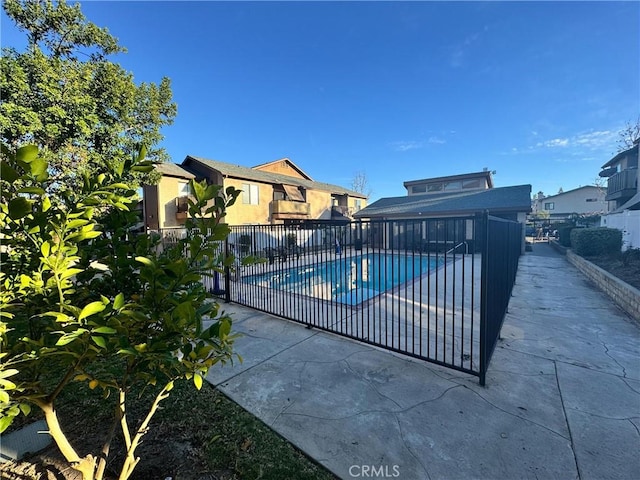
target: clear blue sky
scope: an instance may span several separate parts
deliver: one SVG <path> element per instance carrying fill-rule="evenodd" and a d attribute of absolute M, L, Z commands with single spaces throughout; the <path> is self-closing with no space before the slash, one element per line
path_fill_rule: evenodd
<path fill-rule="evenodd" d="M 175 124 L 165 129 L 164 145 L 177 164 L 188 154 L 249 166 L 288 156 L 315 180 L 349 186 L 356 172 L 366 172 L 373 199 L 407 194 L 402 184 L 406 180 L 492 169 L 496 186 L 528 184 L 549 194 L 593 183 L 602 165 L 614 154 L 619 130 L 640 115 L 640 2 L 278 2 L 91 2 L 82 2 L 84 15 L 100 26 L 106 26 L 129 52 L 113 58 L 141 81 L 157 81 L 170 76 L 178 113 Z M 20 46 L 22 41 L 2 14 L 2 45 Z"/>

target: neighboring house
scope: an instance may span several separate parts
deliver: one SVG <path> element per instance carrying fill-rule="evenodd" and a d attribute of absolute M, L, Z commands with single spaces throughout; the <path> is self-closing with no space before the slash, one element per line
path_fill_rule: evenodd
<path fill-rule="evenodd" d="M 524 222 L 527 214 L 531 209 L 530 201 L 531 185 L 494 188 L 490 171 L 411 181 L 403 183 L 408 192 L 408 196 L 382 198 L 363 209 L 354 216 L 358 218 L 383 219 L 410 219 L 430 217 L 465 216 L 488 210 L 490 214 L 511 220 Z M 421 193 L 416 193 L 421 190 L 426 190 Z"/>
<path fill-rule="evenodd" d="M 605 189 L 595 186 L 584 186 L 554 195 L 547 196 L 543 196 L 539 194 L 533 203 L 532 214 L 535 215 L 545 212 L 545 217 L 552 221 L 559 221 L 566 220 L 574 214 L 583 215 L 601 215 L 607 212 L 607 204 L 605 200 Z"/>
<path fill-rule="evenodd" d="M 183 191 L 176 191 L 175 181 L 188 175 L 199 180 L 205 179 L 209 183 L 243 190 L 235 204 L 228 209 L 225 221 L 231 225 L 301 223 L 306 221 L 321 222 L 348 222 L 353 214 L 366 205 L 366 195 L 340 186 L 315 181 L 289 159 L 285 158 L 256 166 L 251 168 L 193 156 L 187 156 L 180 166 L 173 164 L 167 168 L 157 166 L 163 177 L 156 187 L 159 200 L 159 228 L 175 227 L 183 225 L 186 215 L 181 214 L 179 206 Z M 174 213 L 162 208 L 163 202 L 173 194 Z M 153 195 L 147 210 L 154 210 Z M 148 222 L 148 228 L 152 228 L 153 223 Z"/>
<path fill-rule="evenodd" d="M 173 163 L 162 163 L 155 166 L 156 170 L 162 175 L 161 180 L 157 185 L 143 185 L 143 200 L 144 222 L 147 229 L 156 230 L 160 228 L 182 227 L 186 218 L 187 202 L 189 194 L 189 181 L 196 176 Z"/>
<path fill-rule="evenodd" d="M 619 153 L 602 166 L 602 170 L 599 175 L 608 179 L 605 199 L 608 203 L 608 214 L 601 218 L 601 225 L 621 230 L 623 234 L 623 250 L 640 247 L 640 190 L 638 179 L 639 140 L 636 140 L 633 147 Z"/>
<path fill-rule="evenodd" d="M 480 172 L 450 176 L 440 177 L 403 182 L 408 195 L 417 195 L 446 192 L 466 191 L 466 192 L 493 188 L 493 182 L 491 173 L 486 169 Z"/>
<path fill-rule="evenodd" d="M 531 185 L 524 185 L 494 188 L 490 172 L 485 171 L 476 173 L 411 181 L 403 183 L 409 192 L 407 196 L 383 198 L 373 203 L 354 215 L 356 218 L 376 220 L 414 220 L 419 221 L 434 218 L 471 216 L 487 210 L 491 215 L 525 224 L 527 213 L 531 211 Z M 464 227 L 462 224 L 459 233 L 465 241 Z M 426 191 L 422 193 L 416 192 L 423 187 Z M 524 247 L 524 230 L 523 232 L 523 249 Z"/>

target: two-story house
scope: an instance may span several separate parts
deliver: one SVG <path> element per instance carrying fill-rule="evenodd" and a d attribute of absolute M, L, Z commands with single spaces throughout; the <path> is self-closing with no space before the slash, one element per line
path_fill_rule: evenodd
<path fill-rule="evenodd" d="M 589 185 L 562 192 L 555 195 L 545 196 L 538 194 L 533 203 L 532 210 L 532 214 L 535 215 L 545 212 L 548 219 L 552 222 L 556 222 L 565 220 L 576 214 L 584 216 L 601 215 L 607 213 L 607 203 L 605 200 L 605 189 L 593 185 Z"/>
<path fill-rule="evenodd" d="M 530 199 L 531 185 L 525 185 L 494 188 L 491 172 L 486 170 L 480 172 L 415 180 L 404 182 L 404 186 L 407 190 L 407 196 L 382 198 L 371 204 L 356 214 L 356 218 L 385 219 L 404 219 L 470 215 L 487 210 L 492 215 L 511 220 L 525 222 L 526 214 L 531 210 Z"/>
<path fill-rule="evenodd" d="M 431 219 L 458 217 L 469 217 L 487 210 L 491 215 L 525 224 L 526 214 L 531 211 L 530 197 L 531 193 L 531 185 L 523 185 L 494 188 L 491 172 L 485 169 L 484 171 L 466 174 L 429 178 L 404 182 L 404 186 L 407 190 L 407 196 L 381 198 L 355 214 L 356 218 L 374 220 L 402 220 L 407 227 L 407 235 L 413 235 L 414 226 Z M 448 233 L 448 238 L 453 244 L 468 240 L 472 229 L 468 224 L 470 220 L 461 220 L 450 223 L 452 231 Z M 426 229 L 419 228 L 423 235 L 428 235 L 428 229 L 438 223 L 428 222 Z M 521 247 L 524 251 L 524 231 Z"/>
<path fill-rule="evenodd" d="M 601 225 L 621 230 L 623 234 L 623 250 L 640 247 L 640 193 L 638 168 L 640 139 L 635 141 L 632 147 L 619 153 L 602 166 L 599 176 L 607 178 L 607 187 L 605 199 L 608 203 L 608 214 L 602 218 Z"/>
<path fill-rule="evenodd" d="M 234 205 L 228 209 L 225 220 L 229 225 L 299 223 L 307 221 L 320 222 L 348 222 L 353 214 L 366 206 L 366 195 L 337 185 L 315 181 L 287 157 L 253 167 L 247 167 L 188 155 L 181 164 L 161 164 L 156 167 L 163 177 L 157 185 L 144 187 L 145 208 L 145 224 L 150 229 L 182 227 L 186 218 L 186 206 L 189 193 L 186 186 L 189 179 L 205 180 L 209 183 L 243 190 Z"/>

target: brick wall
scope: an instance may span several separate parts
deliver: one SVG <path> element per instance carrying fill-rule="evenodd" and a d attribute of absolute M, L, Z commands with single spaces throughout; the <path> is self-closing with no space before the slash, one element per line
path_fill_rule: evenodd
<path fill-rule="evenodd" d="M 577 268 L 603 291 L 619 306 L 627 313 L 637 321 L 640 322 L 640 291 L 632 286 L 624 282 L 597 266 L 572 252 L 569 249 L 566 254 L 566 259 Z"/>

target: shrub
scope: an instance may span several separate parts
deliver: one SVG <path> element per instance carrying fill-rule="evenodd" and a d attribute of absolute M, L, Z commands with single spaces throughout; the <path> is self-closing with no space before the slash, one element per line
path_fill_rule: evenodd
<path fill-rule="evenodd" d="M 83 480 L 101 480 L 105 475 L 111 443 L 119 429 L 119 437 L 124 439 L 126 452 L 119 479 L 129 479 L 138 461 L 136 450 L 161 402 L 170 394 L 176 380 L 191 380 L 199 390 L 210 367 L 232 359 L 231 318 L 209 300 L 201 278 L 234 263 L 234 258 L 225 256 L 220 247 L 231 229 L 220 221 L 241 191 L 190 181 L 195 200 L 189 200 L 188 236 L 160 253 L 155 250 L 157 242 L 144 233 L 135 238 L 128 236 L 137 219 L 130 214 L 136 204 L 135 191 L 122 181 L 129 173 L 150 171 L 154 166 L 145 159 L 146 149 L 130 159 L 116 157 L 101 164 L 104 172 L 94 177 L 85 175 L 78 189 L 49 177 L 49 165 L 36 146 L 25 146 L 12 153 L 2 144 L 0 159 L 0 237 L 2 241 L 0 283 L 0 434 L 20 413 L 27 415 L 34 405 L 42 410 L 51 436 L 72 469 L 82 473 Z M 62 392 L 73 382 L 85 385 L 89 390 L 100 389 L 115 399 L 111 422 L 102 433 L 103 449 L 89 454 L 72 446 L 57 415 L 56 402 Z M 126 420 L 133 390 L 158 385 L 159 392 L 147 408 L 143 423 L 135 425 Z M 99 369 L 104 364 L 114 365 L 114 369 Z"/>
<path fill-rule="evenodd" d="M 574 229 L 571 233 L 571 245 L 577 255 L 584 256 L 595 256 L 605 254 L 619 254 L 622 244 L 622 233 L 620 230 L 603 227 L 599 228 L 581 229 Z"/>
<path fill-rule="evenodd" d="M 572 225 L 570 226 L 564 226 L 557 228 L 558 232 L 559 243 L 565 247 L 571 247 L 571 232 L 576 228 Z"/>
<path fill-rule="evenodd" d="M 627 267 L 633 264 L 637 264 L 640 266 L 640 248 L 630 248 L 623 252 L 622 251 L 621 257 L 621 261 L 623 266 Z"/>

